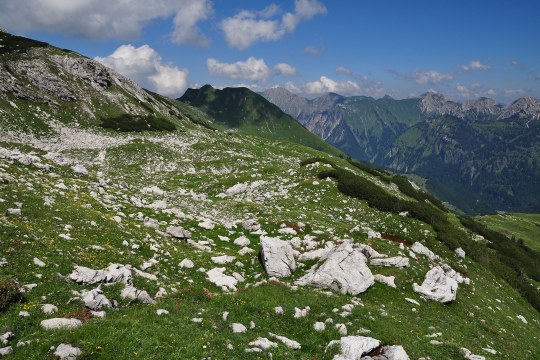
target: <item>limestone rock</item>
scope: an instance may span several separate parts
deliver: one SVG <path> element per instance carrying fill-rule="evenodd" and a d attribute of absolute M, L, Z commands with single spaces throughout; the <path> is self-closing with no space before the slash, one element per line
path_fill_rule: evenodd
<path fill-rule="evenodd" d="M 58 311 L 58 309 L 55 305 L 51 304 L 45 304 L 41 306 L 41 309 L 44 314 L 48 314 L 49 315 L 54 313 Z"/>
<path fill-rule="evenodd" d="M 478 355 L 472 354 L 472 352 L 466 348 L 460 348 L 460 352 L 464 357 L 465 359 L 470 360 L 485 360 L 485 357 Z"/>
<path fill-rule="evenodd" d="M 275 238 L 265 236 L 261 236 L 261 240 L 260 244 L 261 248 L 261 259 L 265 270 L 269 276 L 284 277 L 290 276 L 296 268 L 296 264 L 293 253 L 293 250 L 290 244 L 285 241 Z"/>
<path fill-rule="evenodd" d="M 385 346 L 381 348 L 381 354 L 379 355 L 362 357 L 361 360 L 410 360 L 410 359 L 402 346 L 393 345 L 395 346 Z"/>
<path fill-rule="evenodd" d="M 132 277 L 131 270 L 126 267 L 126 266 L 118 264 L 112 264 L 104 270 L 94 270 L 86 267 L 76 266 L 74 270 L 70 275 L 70 278 L 78 283 L 90 285 L 102 282 L 109 283 L 122 283 L 126 285 L 132 285 Z"/>
<path fill-rule="evenodd" d="M 7 346 L 7 347 L 0 348 L 0 356 L 4 356 L 8 355 L 12 353 L 13 349 L 11 346 Z"/>
<path fill-rule="evenodd" d="M 83 325 L 80 320 L 72 318 L 50 318 L 52 319 L 43 320 L 41 323 L 41 327 L 46 330 L 71 329 L 77 328 Z"/>
<path fill-rule="evenodd" d="M 122 290 L 120 295 L 122 299 L 136 300 L 136 299 L 146 304 L 154 305 L 156 302 L 149 295 L 146 291 L 136 289 L 135 287 L 131 286 L 127 286 Z"/>
<path fill-rule="evenodd" d="M 232 291 L 236 291 L 236 286 L 238 281 L 235 277 L 226 275 L 224 274 L 225 268 L 215 268 L 207 271 L 207 277 L 209 281 L 220 287 L 225 291 L 231 290 Z"/>
<path fill-rule="evenodd" d="M 278 335 L 271 333 L 269 333 L 269 336 L 278 340 L 288 347 L 292 349 L 299 349 L 301 348 L 301 344 L 296 341 L 290 339 L 286 337 Z"/>
<path fill-rule="evenodd" d="M 74 360 L 83 353 L 80 349 L 69 344 L 65 344 L 61 343 L 63 344 L 58 345 L 54 354 L 55 355 L 61 360 Z"/>
<path fill-rule="evenodd" d="M 410 250 L 418 254 L 422 254 L 426 256 L 427 256 L 430 261 L 434 261 L 439 258 L 438 257 L 438 256 L 434 254 L 431 250 L 421 243 L 417 242 L 416 242 L 411 246 Z"/>
<path fill-rule="evenodd" d="M 81 295 L 82 300 L 85 304 L 85 306 L 91 310 L 99 310 L 103 308 L 108 308 L 112 307 L 111 302 L 103 294 L 102 290 L 99 287 L 89 291 L 83 291 Z"/>
<path fill-rule="evenodd" d="M 166 233 L 175 238 L 176 238 L 184 240 L 191 239 L 192 236 L 191 232 L 186 230 L 181 227 L 174 226 L 170 226 L 166 228 Z"/>
<path fill-rule="evenodd" d="M 249 343 L 250 346 L 258 347 L 264 350 L 277 347 L 278 345 L 277 343 L 273 342 L 266 338 L 262 337 L 258 337 L 256 340 Z"/>
<path fill-rule="evenodd" d="M 454 301 L 456 297 L 458 286 L 457 281 L 445 274 L 444 270 L 440 267 L 436 266 L 426 273 L 425 279 L 421 286 L 420 286 L 415 283 L 413 286 L 414 291 L 418 292 L 425 298 L 443 303 L 448 303 Z"/>
<path fill-rule="evenodd" d="M 374 282 L 374 278 L 370 270 L 366 264 L 366 258 L 358 249 L 354 247 L 352 241 L 345 241 L 339 246 L 334 248 L 322 259 L 324 262 L 316 268 L 311 270 L 297 281 L 296 284 L 301 285 L 311 285 L 316 287 L 329 289 L 346 294 L 356 295 L 368 289 Z"/>
<path fill-rule="evenodd" d="M 233 333 L 244 333 L 248 330 L 247 329 L 243 324 L 239 323 L 232 323 L 231 326 Z"/>
<path fill-rule="evenodd" d="M 385 284 L 391 287 L 396 288 L 395 281 L 395 276 L 386 276 L 379 274 L 375 274 L 374 277 L 375 281 Z"/>
<path fill-rule="evenodd" d="M 364 355 L 370 352 L 376 348 L 380 345 L 380 341 L 376 339 L 370 337 L 358 336 L 347 336 L 342 338 L 339 340 L 334 340 L 330 342 L 327 346 L 327 348 L 331 346 L 338 345 L 340 349 L 340 354 L 335 356 L 333 360 L 359 360 Z"/>
<path fill-rule="evenodd" d="M 460 247 L 461 248 L 458 248 L 454 250 L 455 254 L 461 258 L 465 258 L 465 254 L 466 255 L 464 250 Z"/>
<path fill-rule="evenodd" d="M 187 259 L 183 259 L 179 264 L 180 267 L 183 268 L 193 268 L 194 266 L 194 264 L 192 260 L 185 258 Z"/>

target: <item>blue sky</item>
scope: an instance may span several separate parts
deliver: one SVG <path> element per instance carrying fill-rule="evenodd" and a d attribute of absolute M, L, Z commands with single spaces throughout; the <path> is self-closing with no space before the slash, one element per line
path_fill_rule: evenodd
<path fill-rule="evenodd" d="M 3 0 L 0 4 L 0 26 L 11 32 L 48 42 L 59 47 L 71 49 L 114 68 L 147 88 L 171 96 L 180 96 L 187 87 L 196 87 L 208 83 L 218 87 L 231 86 L 248 86 L 257 91 L 274 86 L 283 86 L 295 92 L 311 97 L 330 91 L 346 95 L 365 95 L 380 97 L 386 94 L 399 98 L 419 95 L 430 90 L 441 92 L 457 101 L 486 95 L 505 103 L 525 95 L 540 96 L 540 2 L 531 0 L 511 1 L 494 0 L 414 1 L 390 0 L 292 0 L 288 1 L 188 0 L 91 0 Z"/>

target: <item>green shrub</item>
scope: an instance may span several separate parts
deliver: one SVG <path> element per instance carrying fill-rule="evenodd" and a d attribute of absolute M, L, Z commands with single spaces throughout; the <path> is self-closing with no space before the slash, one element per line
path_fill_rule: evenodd
<path fill-rule="evenodd" d="M 0 311 L 1 311 L 9 307 L 10 304 L 20 301 L 22 299 L 22 295 L 19 289 L 18 283 L 15 280 L 3 277 L 0 277 Z"/>

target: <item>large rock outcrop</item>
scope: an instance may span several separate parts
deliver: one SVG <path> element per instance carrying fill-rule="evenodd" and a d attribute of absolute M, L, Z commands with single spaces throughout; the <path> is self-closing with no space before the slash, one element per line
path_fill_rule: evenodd
<path fill-rule="evenodd" d="M 358 248 L 354 246 L 351 241 L 346 241 L 339 246 L 332 249 L 326 256 L 322 258 L 323 263 L 316 268 L 309 270 L 307 274 L 295 282 L 299 285 L 311 285 L 316 287 L 329 289 L 346 294 L 356 295 L 365 291 L 374 284 L 374 277 L 366 264 L 366 258 Z"/>
<path fill-rule="evenodd" d="M 413 287 L 414 291 L 420 293 L 424 298 L 444 303 L 450 303 L 456 299 L 458 284 L 456 280 L 446 275 L 445 271 L 440 266 L 436 266 L 426 273 L 425 279 L 422 285 L 414 284 Z"/>
<path fill-rule="evenodd" d="M 296 268 L 296 264 L 293 253 L 293 250 L 291 246 L 288 242 L 275 238 L 265 236 L 261 236 L 260 247 L 261 245 L 261 260 L 265 270 L 269 276 L 284 277 L 290 276 Z"/>

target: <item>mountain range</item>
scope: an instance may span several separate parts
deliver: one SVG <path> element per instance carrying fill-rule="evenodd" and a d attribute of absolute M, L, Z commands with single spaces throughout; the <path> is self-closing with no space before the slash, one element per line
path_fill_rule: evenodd
<path fill-rule="evenodd" d="M 260 94 L 295 118 L 308 129 L 354 158 L 397 172 L 418 175 L 426 180 L 426 188 L 441 198 L 467 213 L 493 212 L 497 210 L 531 212 L 540 212 L 540 100 L 530 97 L 522 97 L 505 107 L 492 99 L 484 98 L 458 103 L 449 100 L 441 94 L 429 93 L 417 98 L 395 100 L 388 96 L 378 99 L 362 96 L 345 97 L 332 93 L 313 99 L 302 98 L 282 88 L 272 88 Z"/>

